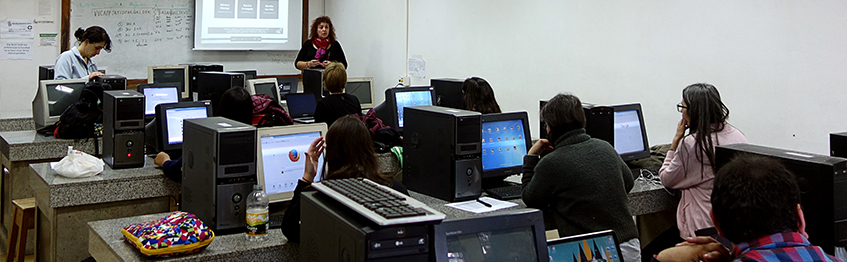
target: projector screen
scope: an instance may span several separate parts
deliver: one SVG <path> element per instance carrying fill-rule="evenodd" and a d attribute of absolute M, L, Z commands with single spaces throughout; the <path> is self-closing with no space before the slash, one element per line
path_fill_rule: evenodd
<path fill-rule="evenodd" d="M 195 0 L 195 27 L 194 50 L 299 50 L 302 45 L 301 39 L 302 27 L 302 0 Z"/>

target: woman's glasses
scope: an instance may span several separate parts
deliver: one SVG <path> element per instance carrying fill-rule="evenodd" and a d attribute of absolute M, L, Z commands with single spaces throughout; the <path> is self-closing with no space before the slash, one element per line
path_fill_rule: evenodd
<path fill-rule="evenodd" d="M 683 109 L 687 109 L 689 107 L 682 105 L 684 104 L 679 103 L 681 104 L 677 104 L 676 106 L 678 111 L 679 112 L 681 113 Z"/>

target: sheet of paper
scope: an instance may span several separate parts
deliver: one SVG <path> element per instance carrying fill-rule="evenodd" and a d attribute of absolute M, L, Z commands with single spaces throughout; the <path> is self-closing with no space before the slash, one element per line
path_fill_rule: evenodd
<path fill-rule="evenodd" d="M 33 31 L 34 19 L 6 19 L 1 21 L 0 22 L 0 38 L 6 39 L 21 38 L 33 38 Z"/>
<path fill-rule="evenodd" d="M 409 58 L 408 65 L 409 76 L 414 77 L 421 78 L 425 78 L 426 76 L 426 69 L 425 71 L 426 63 L 422 58 Z"/>
<path fill-rule="evenodd" d="M 43 47 L 48 46 L 57 46 L 57 33 L 39 33 L 39 46 Z"/>
<path fill-rule="evenodd" d="M 47 0 L 36 0 L 38 1 L 33 1 L 36 5 L 37 15 L 40 19 L 38 20 L 48 20 L 48 19 L 52 20 L 53 14 L 53 1 Z"/>
<path fill-rule="evenodd" d="M 492 207 L 488 207 L 476 200 L 470 200 L 468 201 L 445 204 L 445 206 L 455 208 L 461 210 L 478 214 L 512 207 L 517 206 L 517 203 L 508 202 L 488 197 L 482 197 L 478 199 L 483 202 L 488 203 Z"/>
<path fill-rule="evenodd" d="M 33 56 L 33 46 L 34 44 L 32 40 L 0 40 L 0 60 L 32 60 Z"/>

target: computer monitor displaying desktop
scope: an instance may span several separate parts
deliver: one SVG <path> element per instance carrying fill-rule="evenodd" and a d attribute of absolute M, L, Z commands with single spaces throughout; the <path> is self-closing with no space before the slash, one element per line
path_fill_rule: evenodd
<path fill-rule="evenodd" d="M 357 97 L 363 109 L 368 108 L 374 108 L 373 87 L 373 77 L 363 77 L 361 78 L 348 78 L 347 83 L 345 89 L 345 93 L 353 95 Z"/>
<path fill-rule="evenodd" d="M 315 123 L 315 124 L 272 127 L 258 129 L 257 150 L 257 171 L 258 183 L 263 186 L 271 203 L 291 200 L 299 179 L 303 176 L 306 158 L 305 152 L 309 149 L 311 143 L 316 139 L 326 134 L 327 127 L 325 123 Z M 321 155 L 318 162 L 318 169 L 314 182 L 319 182 L 324 168 L 324 156 Z"/>
<path fill-rule="evenodd" d="M 646 133 L 646 128 L 644 124 L 644 119 L 640 103 L 611 106 L 614 111 L 614 122 L 613 126 L 614 134 L 614 141 L 613 145 L 616 150 L 624 161 L 646 158 L 650 156 L 650 150 Z"/>
<path fill-rule="evenodd" d="M 187 99 L 191 97 L 188 86 L 189 80 L 189 65 L 158 65 L 156 66 L 148 66 L 148 83 L 179 83 L 178 87 L 182 98 Z"/>
<path fill-rule="evenodd" d="M 549 261 L 542 211 L 535 209 L 520 209 L 513 211 L 509 211 L 463 219 L 444 220 L 441 224 L 433 225 L 433 241 L 435 261 L 440 262 L 467 261 Z"/>
<path fill-rule="evenodd" d="M 281 78 L 276 78 L 277 80 L 278 88 L 280 96 L 282 103 L 286 98 L 287 94 L 292 93 L 298 93 L 298 87 L 299 79 L 296 77 L 283 77 Z"/>
<path fill-rule="evenodd" d="M 210 101 L 198 101 L 194 102 L 184 102 L 165 104 L 158 104 L 156 107 L 156 117 L 153 123 L 156 123 L 156 134 L 157 150 L 164 151 L 169 153 L 179 151 L 181 152 L 183 139 L 183 121 L 186 119 L 193 119 L 206 118 L 212 116 L 212 107 Z"/>
<path fill-rule="evenodd" d="M 511 175 L 522 173 L 523 159 L 532 145 L 530 135 L 528 116 L 526 112 L 514 112 L 510 113 L 486 114 L 482 115 L 482 155 L 481 155 L 483 175 L 483 189 L 503 186 L 503 179 Z"/>
<path fill-rule="evenodd" d="M 252 95 L 261 94 L 265 94 L 270 96 L 274 101 L 280 102 L 280 94 L 279 94 L 277 82 L 275 78 L 264 78 L 260 79 L 255 79 L 247 80 L 247 91 Z"/>
<path fill-rule="evenodd" d="M 58 121 L 63 112 L 71 105 L 79 100 L 81 94 L 85 86 L 87 79 L 68 79 L 64 80 L 44 80 L 40 81 L 38 89 L 32 103 L 32 107 L 33 119 L 37 128 L 51 125 Z"/>
<path fill-rule="evenodd" d="M 550 262 L 573 262 L 575 258 L 580 258 L 575 261 L 595 261 L 622 262 L 624 260 L 620 252 L 619 244 L 613 231 L 610 230 L 595 232 L 548 240 L 547 243 L 547 250 Z"/>
<path fill-rule="evenodd" d="M 231 71 L 227 71 L 225 72 L 236 73 L 240 73 L 245 75 L 245 80 L 248 80 L 257 79 L 258 73 L 257 75 L 257 70 L 235 70 Z"/>
<path fill-rule="evenodd" d="M 432 106 L 435 99 L 435 95 L 432 88 L 428 87 L 415 87 L 393 88 L 386 89 L 385 94 L 385 101 L 374 108 L 376 116 L 382 120 L 386 124 L 398 131 L 402 132 L 404 124 L 404 119 L 403 115 L 405 107 L 416 106 Z"/>
<path fill-rule="evenodd" d="M 139 84 L 136 88 L 136 90 L 145 95 L 145 120 L 148 121 L 152 120 L 155 116 L 155 109 L 157 104 L 174 103 L 179 102 L 180 96 L 179 90 L 180 83 L 154 83 L 152 84 Z"/>

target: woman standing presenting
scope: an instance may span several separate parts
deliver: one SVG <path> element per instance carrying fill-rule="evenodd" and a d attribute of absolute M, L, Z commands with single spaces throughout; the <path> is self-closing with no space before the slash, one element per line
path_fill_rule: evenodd
<path fill-rule="evenodd" d="M 56 60 L 54 68 L 54 79 L 58 80 L 63 79 L 75 79 L 86 78 L 90 80 L 96 77 L 105 75 L 98 71 L 96 63 L 91 58 L 97 55 L 104 49 L 109 53 L 111 49 L 111 41 L 108 34 L 102 27 L 96 26 L 92 26 L 84 30 L 80 28 L 73 34 L 79 43 L 78 47 L 63 52 Z"/>
<path fill-rule="evenodd" d="M 324 68 L 331 62 L 340 62 L 348 69 L 346 58 L 340 45 L 336 40 L 334 28 L 329 17 L 322 16 L 315 19 L 311 26 L 309 40 L 305 41 L 295 61 L 295 67 L 300 70 L 311 68 Z"/>

